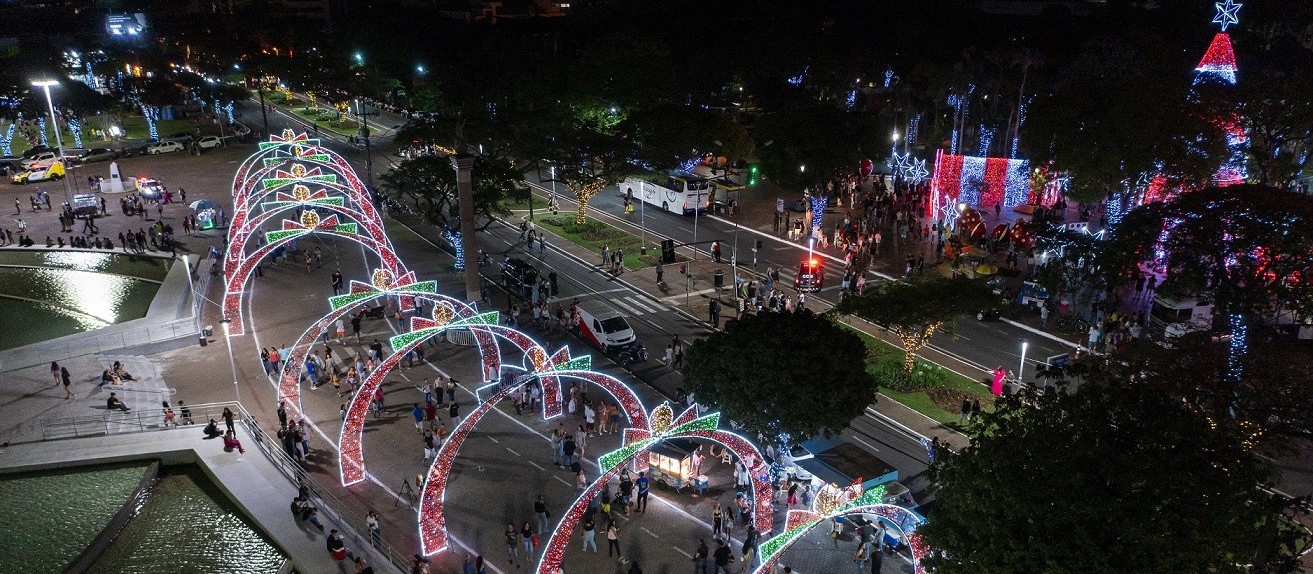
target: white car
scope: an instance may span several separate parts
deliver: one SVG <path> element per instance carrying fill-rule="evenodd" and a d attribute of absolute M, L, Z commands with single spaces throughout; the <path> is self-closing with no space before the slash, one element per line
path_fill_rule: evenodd
<path fill-rule="evenodd" d="M 146 148 L 146 153 L 153 155 L 183 151 L 184 147 L 181 143 L 174 141 L 164 141 L 152 145 Z"/>
<path fill-rule="evenodd" d="M 222 139 L 217 136 L 207 136 L 199 139 L 196 143 L 197 146 L 202 149 L 207 149 L 219 147 L 225 145 Z"/>
<path fill-rule="evenodd" d="M 37 154 L 25 162 L 25 166 L 30 170 L 43 170 L 49 167 L 56 162 L 59 156 L 55 151 L 45 151 Z"/>

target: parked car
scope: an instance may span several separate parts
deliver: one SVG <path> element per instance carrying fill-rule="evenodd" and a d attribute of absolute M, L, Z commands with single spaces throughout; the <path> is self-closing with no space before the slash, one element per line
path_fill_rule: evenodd
<path fill-rule="evenodd" d="M 164 153 L 170 153 L 182 151 L 184 150 L 184 145 L 176 141 L 164 141 L 152 145 L 146 148 L 146 153 L 152 155 L 156 155 Z"/>
<path fill-rule="evenodd" d="M 11 177 L 11 182 L 15 184 L 23 184 L 62 179 L 65 175 L 65 168 L 63 163 L 56 161 L 48 166 L 29 169 L 25 171 L 21 171 Z"/>
<path fill-rule="evenodd" d="M 58 161 L 59 155 L 56 151 L 52 150 L 39 153 L 28 159 L 25 165 L 29 170 L 32 169 L 46 168 Z"/>
<path fill-rule="evenodd" d="M 78 157 L 82 163 L 88 163 L 111 160 L 118 157 L 118 153 L 113 150 L 106 148 L 94 148 L 83 151 Z"/>
<path fill-rule="evenodd" d="M 146 141 L 144 142 L 139 142 L 131 143 L 119 149 L 119 153 L 120 157 L 129 157 L 146 155 L 147 149 L 157 144 L 156 142 L 150 141 Z"/>
<path fill-rule="evenodd" d="M 26 160 L 32 160 L 38 155 L 47 152 L 54 152 L 54 148 L 46 145 L 36 145 L 31 147 L 23 153 L 22 158 Z"/>
<path fill-rule="evenodd" d="M 508 258 L 502 262 L 501 268 L 502 272 L 502 283 L 509 290 L 517 294 L 521 297 L 528 298 L 532 296 L 532 289 L 537 284 L 539 277 L 538 270 L 523 260 L 516 258 Z"/>
<path fill-rule="evenodd" d="M 224 141 L 217 136 L 205 136 L 196 141 L 196 145 L 202 149 L 207 149 L 219 147 L 225 145 Z"/>

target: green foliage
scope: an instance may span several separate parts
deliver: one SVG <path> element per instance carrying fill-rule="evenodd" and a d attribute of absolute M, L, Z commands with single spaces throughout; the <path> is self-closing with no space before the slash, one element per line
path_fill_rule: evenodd
<path fill-rule="evenodd" d="M 1164 162 L 1162 171 L 1189 181 L 1203 182 L 1228 155 L 1223 134 L 1207 111 L 1190 102 L 1190 82 L 1183 72 L 1191 64 L 1166 55 L 1171 51 L 1157 36 L 1141 35 L 1126 39 L 1107 38 L 1087 44 L 1056 78 L 1053 90 L 1036 97 L 1029 109 L 1021 143 L 1026 154 L 1036 163 L 1051 160 L 1060 168 L 1072 174 L 1070 197 L 1075 201 L 1092 202 L 1104 199 L 1110 190 L 1119 189 L 1124 179 L 1134 181 L 1140 173 L 1157 171 L 1156 162 Z"/>
<path fill-rule="evenodd" d="M 647 255 L 641 255 L 642 240 L 637 236 L 596 220 L 588 220 L 579 224 L 573 216 L 563 215 L 548 215 L 537 218 L 539 225 L 563 237 L 596 253 L 600 253 L 604 247 L 612 251 L 620 250 L 624 252 L 624 261 L 627 269 L 635 270 L 654 265 L 659 257 L 659 250 L 650 249 Z M 650 248 L 655 246 L 650 238 L 646 244 Z"/>
<path fill-rule="evenodd" d="M 1256 319 L 1252 324 L 1260 324 L 1280 310 L 1294 311 L 1302 317 L 1313 313 L 1313 283 L 1306 278 L 1313 265 L 1313 198 L 1288 191 L 1257 185 L 1237 185 L 1184 193 L 1173 201 L 1142 206 L 1127 215 L 1101 249 L 1099 260 L 1101 269 L 1115 282 L 1123 281 L 1137 264 L 1149 258 L 1160 248 L 1166 254 L 1168 273 L 1159 290 L 1213 301 L 1217 318 L 1236 313 Z"/>
<path fill-rule="evenodd" d="M 455 171 L 448 157 L 423 156 L 401 162 L 391 171 L 380 176 L 383 182 L 409 199 L 426 220 L 447 229 L 459 228 L 459 213 Z M 500 203 L 518 183 L 522 175 L 508 160 L 491 156 L 478 156 L 472 170 L 474 201 L 479 230 L 486 229 L 495 214 L 505 213 Z"/>
<path fill-rule="evenodd" d="M 982 281 L 963 278 L 934 277 L 914 281 L 886 281 L 858 296 L 845 296 L 833 312 L 854 315 L 890 329 L 902 342 L 905 353 L 903 369 L 911 377 L 916 367 L 916 355 L 936 332 L 952 332 L 955 320 L 962 315 L 976 312 L 997 303 L 992 293 Z"/>
<path fill-rule="evenodd" d="M 671 104 L 634 112 L 617 127 L 618 131 L 639 146 L 643 157 L 658 168 L 674 168 L 691 157 L 705 153 L 724 155 L 731 162 L 752 157 L 755 149 L 755 144 L 745 128 L 734 121 L 726 114 L 689 106 Z"/>
<path fill-rule="evenodd" d="M 836 432 L 844 428 L 874 400 L 878 387 L 877 379 L 865 370 L 865 343 L 853 332 L 809 311 L 792 313 L 760 313 L 729 321 L 722 330 L 692 344 L 687 353 L 684 373 L 687 385 L 699 402 L 721 410 L 752 433 L 761 432 L 771 437 L 786 432 L 798 441 L 827 429 Z"/>
<path fill-rule="evenodd" d="M 938 574 L 1085 572 L 1089 574 L 1211 572 L 1292 572 L 1297 564 L 1283 548 L 1294 548 L 1296 533 L 1280 513 L 1285 503 L 1255 487 L 1266 480 L 1269 471 L 1235 436 L 1213 429 L 1206 418 L 1188 409 L 1177 396 L 1146 385 L 1084 384 L 1077 393 L 1054 392 L 1038 395 L 1029 391 L 997 401 L 995 411 L 985 414 L 967 449 L 941 457 L 931 469 L 939 488 L 929 520 L 919 531 L 934 552 L 926 563 Z"/>
<path fill-rule="evenodd" d="M 941 366 L 921 360 L 917 362 L 916 366 L 910 373 L 904 370 L 904 357 L 894 354 L 885 354 L 871 359 L 868 369 L 877 379 L 881 387 L 901 392 L 911 392 L 943 387 L 949 382 L 949 372 Z"/>
<path fill-rule="evenodd" d="M 785 187 L 800 188 L 808 183 L 830 177 L 836 169 L 854 169 L 863 157 L 878 158 L 888 156 L 891 131 L 879 129 L 872 116 L 849 112 L 828 106 L 818 106 L 769 114 L 761 116 L 754 130 L 757 141 L 762 142 L 758 152 L 763 170 L 768 177 Z"/>

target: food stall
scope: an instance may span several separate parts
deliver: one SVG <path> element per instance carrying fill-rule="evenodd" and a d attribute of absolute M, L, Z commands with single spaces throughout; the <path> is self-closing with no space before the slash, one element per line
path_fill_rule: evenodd
<path fill-rule="evenodd" d="M 652 482 L 665 484 L 678 490 L 687 484 L 691 484 L 694 479 L 692 457 L 699 446 L 695 441 L 688 439 L 668 439 L 660 442 L 651 447 L 649 453 L 649 478 Z"/>

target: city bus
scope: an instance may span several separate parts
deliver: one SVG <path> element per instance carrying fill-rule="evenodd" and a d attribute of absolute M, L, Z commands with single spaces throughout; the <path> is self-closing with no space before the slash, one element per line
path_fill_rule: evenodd
<path fill-rule="evenodd" d="M 713 183 L 709 179 L 680 172 L 672 172 L 663 178 L 645 178 L 629 177 L 621 184 L 621 191 L 625 196 L 672 213 L 687 215 L 708 209 L 712 197 Z"/>

